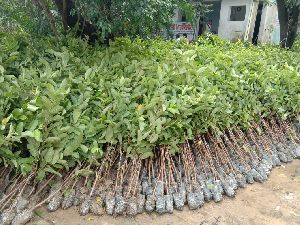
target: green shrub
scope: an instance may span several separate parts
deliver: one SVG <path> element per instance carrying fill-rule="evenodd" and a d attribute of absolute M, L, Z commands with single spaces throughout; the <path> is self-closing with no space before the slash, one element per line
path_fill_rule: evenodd
<path fill-rule="evenodd" d="M 60 38 L 56 40 L 50 38 L 38 39 L 21 34 L 9 34 L 0 34 L 0 156 L 2 163 L 13 165 L 23 173 L 28 173 L 35 164 L 39 167 L 39 178 L 43 178 L 46 172 L 56 173 L 62 168 L 72 167 L 79 161 L 87 161 L 96 164 L 110 144 L 120 146 L 127 151 L 129 157 L 139 156 L 143 158 L 151 157 L 157 145 L 166 144 L 171 146 L 173 154 L 180 150 L 177 145 L 197 134 L 206 133 L 209 129 L 219 133 L 228 127 L 238 126 L 245 129 L 261 119 L 270 116 L 276 116 L 284 119 L 298 116 L 300 109 L 300 52 L 284 50 L 273 46 L 252 46 L 238 42 L 233 44 L 214 37 L 200 40 L 194 44 L 173 41 L 130 39 L 124 38 L 118 39 L 107 48 L 92 46 L 81 40 L 70 38 Z"/>

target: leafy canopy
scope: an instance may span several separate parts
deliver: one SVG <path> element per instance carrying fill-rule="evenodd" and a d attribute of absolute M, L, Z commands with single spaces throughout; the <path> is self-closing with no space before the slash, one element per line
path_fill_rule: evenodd
<path fill-rule="evenodd" d="M 203 3 L 203 1 L 183 0 L 100 0 L 65 0 L 70 5 L 71 9 L 65 17 L 77 15 L 75 22 L 86 24 L 91 23 L 102 39 L 109 36 L 117 37 L 120 36 L 129 36 L 134 37 L 138 36 L 145 37 L 151 37 L 160 35 L 163 30 L 168 30 L 173 20 L 174 10 L 178 8 L 181 9 L 191 23 L 195 22 L 197 17 L 207 11 L 208 5 Z M 53 18 L 53 24 L 61 34 L 63 31 L 63 22 L 61 13 L 56 4 L 56 0 L 14 0 L 8 1 L 4 0 L 0 0 L 0 28 L 7 30 L 14 30 L 18 29 L 33 34 L 51 34 L 49 15 L 48 16 L 42 5 L 43 2 L 50 11 Z M 69 26 L 71 31 L 78 30 L 82 32 L 78 23 L 77 26 Z"/>

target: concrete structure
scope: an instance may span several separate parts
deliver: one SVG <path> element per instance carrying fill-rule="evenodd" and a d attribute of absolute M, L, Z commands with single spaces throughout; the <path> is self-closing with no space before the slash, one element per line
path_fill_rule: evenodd
<path fill-rule="evenodd" d="M 233 40 L 242 38 L 246 32 L 247 28 L 249 22 L 252 22 L 249 19 L 252 14 L 250 15 L 251 10 L 253 10 L 252 3 L 252 1 L 246 0 L 222 0 L 221 3 L 220 19 L 218 31 L 218 35 L 227 39 Z M 240 19 L 232 20 L 231 16 L 232 12 L 231 7 L 235 7 L 239 10 L 240 14 L 244 13 L 244 19 Z M 242 13 L 242 7 L 246 9 Z"/>
<path fill-rule="evenodd" d="M 270 43 L 268 42 L 279 44 L 280 40 L 280 27 L 278 17 L 278 13 L 277 6 L 274 5 L 266 7 L 262 14 L 262 21 L 260 25 L 260 29 L 259 42 L 266 43 Z"/>
<path fill-rule="evenodd" d="M 237 40 L 239 39 L 247 41 L 266 43 L 272 42 L 273 43 L 279 43 L 279 36 L 280 38 L 279 27 L 278 14 L 276 5 L 265 5 L 261 2 L 257 0 L 207 0 L 206 3 L 212 5 L 211 10 L 204 18 L 198 18 L 197 25 L 194 27 L 189 27 L 184 17 L 179 10 L 176 10 L 174 17 L 174 24 L 173 28 L 174 38 L 180 36 L 185 36 L 190 40 L 194 40 L 207 29 L 221 37 L 231 40 Z M 206 25 L 208 20 L 212 22 L 211 26 Z"/>

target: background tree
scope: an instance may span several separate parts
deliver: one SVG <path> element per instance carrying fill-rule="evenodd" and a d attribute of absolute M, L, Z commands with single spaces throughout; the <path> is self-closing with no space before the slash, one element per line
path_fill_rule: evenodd
<path fill-rule="evenodd" d="M 120 36 L 140 36 L 145 38 L 160 35 L 162 30 L 168 30 L 171 24 L 175 9 L 179 8 L 186 14 L 189 21 L 194 22 L 201 12 L 204 12 L 207 7 L 202 1 L 186 0 L 26 0 L 20 1 L 14 0 L 10 1 L 0 0 L 0 6 L 1 18 L 6 17 L 5 21 L 9 21 L 30 32 L 43 34 L 50 33 L 55 34 L 74 32 L 78 36 L 83 37 L 87 36 L 92 40 L 96 39 L 105 40 Z M 22 18 L 14 18 L 15 15 L 19 15 L 19 12 L 24 15 Z M 28 23 L 24 24 L 23 17 L 26 17 Z M 47 28 L 40 29 L 39 27 L 47 24 Z M 44 21 L 38 25 L 37 21 Z M 39 12 L 38 14 L 31 12 Z"/>
<path fill-rule="evenodd" d="M 40 6 L 37 1 L 19 0 L 12 0 L 8 1 L 4 0 L 0 0 L 0 29 L 6 31 L 17 30 L 21 30 L 29 33 L 38 34 L 46 34 L 51 32 L 51 26 L 49 26 L 49 22 L 46 17 L 45 13 L 41 12 Z M 52 9 L 49 6 L 48 10 Z"/>
<path fill-rule="evenodd" d="M 291 48 L 294 42 L 297 35 L 297 31 L 300 12 L 300 0 L 276 0 L 278 11 L 278 15 L 280 26 L 280 38 L 282 47 Z"/>

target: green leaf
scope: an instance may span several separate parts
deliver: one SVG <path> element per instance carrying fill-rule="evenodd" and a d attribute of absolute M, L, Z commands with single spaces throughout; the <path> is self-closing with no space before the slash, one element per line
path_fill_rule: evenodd
<path fill-rule="evenodd" d="M 58 150 L 54 150 L 53 158 L 51 164 L 54 165 L 59 161 L 60 157 L 60 152 Z"/>
<path fill-rule="evenodd" d="M 143 153 L 140 157 L 142 158 L 140 159 L 144 159 L 149 158 L 154 156 L 152 151 L 148 152 Z"/>
<path fill-rule="evenodd" d="M 150 135 L 149 142 L 151 143 L 155 143 L 158 139 L 159 138 L 158 134 L 154 133 L 155 134 Z"/>
<path fill-rule="evenodd" d="M 92 73 L 93 72 L 93 68 L 88 68 L 86 72 L 85 73 L 84 77 L 86 78 L 84 79 L 88 79 Z"/>
<path fill-rule="evenodd" d="M 114 131 L 113 133 L 113 127 L 110 125 L 109 125 L 106 130 L 105 133 L 105 140 L 110 143 L 113 141 L 113 135 Z"/>
<path fill-rule="evenodd" d="M 49 137 L 45 139 L 45 142 L 48 143 L 57 143 L 61 141 L 61 138 L 57 137 Z"/>
<path fill-rule="evenodd" d="M 9 121 L 11 117 L 10 115 L 9 117 L 5 118 L 2 119 L 2 125 L 6 125 Z"/>
<path fill-rule="evenodd" d="M 4 70 L 4 68 L 1 64 L 0 66 L 0 74 L 3 75 L 4 75 L 5 68 Z M 4 81 L 4 77 L 2 77 L 2 80 L 1 78 L 0 83 Z"/>
<path fill-rule="evenodd" d="M 76 123 L 77 123 L 78 120 L 81 114 L 81 113 L 80 109 L 75 109 L 73 112 L 73 122 Z"/>
<path fill-rule="evenodd" d="M 44 156 L 46 162 L 49 163 L 51 163 L 53 159 L 53 157 L 55 153 L 53 147 L 52 147 L 46 150 L 45 158 Z"/>
<path fill-rule="evenodd" d="M 167 108 L 169 109 L 167 110 L 173 114 L 179 114 L 179 110 L 176 108 Z"/>
<path fill-rule="evenodd" d="M 43 170 L 46 172 L 57 175 L 57 176 L 62 177 L 62 175 L 51 167 L 52 166 L 48 166 Z"/>
<path fill-rule="evenodd" d="M 87 146 L 83 145 L 80 146 L 80 147 L 84 153 L 88 153 L 88 149 L 89 150 Z"/>
<path fill-rule="evenodd" d="M 29 104 L 27 105 L 27 109 L 33 112 L 37 111 L 37 110 L 40 108 L 33 105 Z"/>
<path fill-rule="evenodd" d="M 35 130 L 31 133 L 33 133 L 33 139 L 34 137 L 36 141 L 41 142 L 42 142 L 42 134 L 39 130 Z"/>
<path fill-rule="evenodd" d="M 41 142 L 42 142 L 42 134 L 39 130 L 36 130 L 32 131 L 28 131 L 22 132 L 21 136 L 24 137 L 31 137 L 35 139 L 36 141 Z"/>
<path fill-rule="evenodd" d="M 81 176 L 86 177 L 91 175 L 95 173 L 91 170 L 87 169 L 82 169 L 77 171 L 76 170 L 76 174 L 77 176 Z"/>

